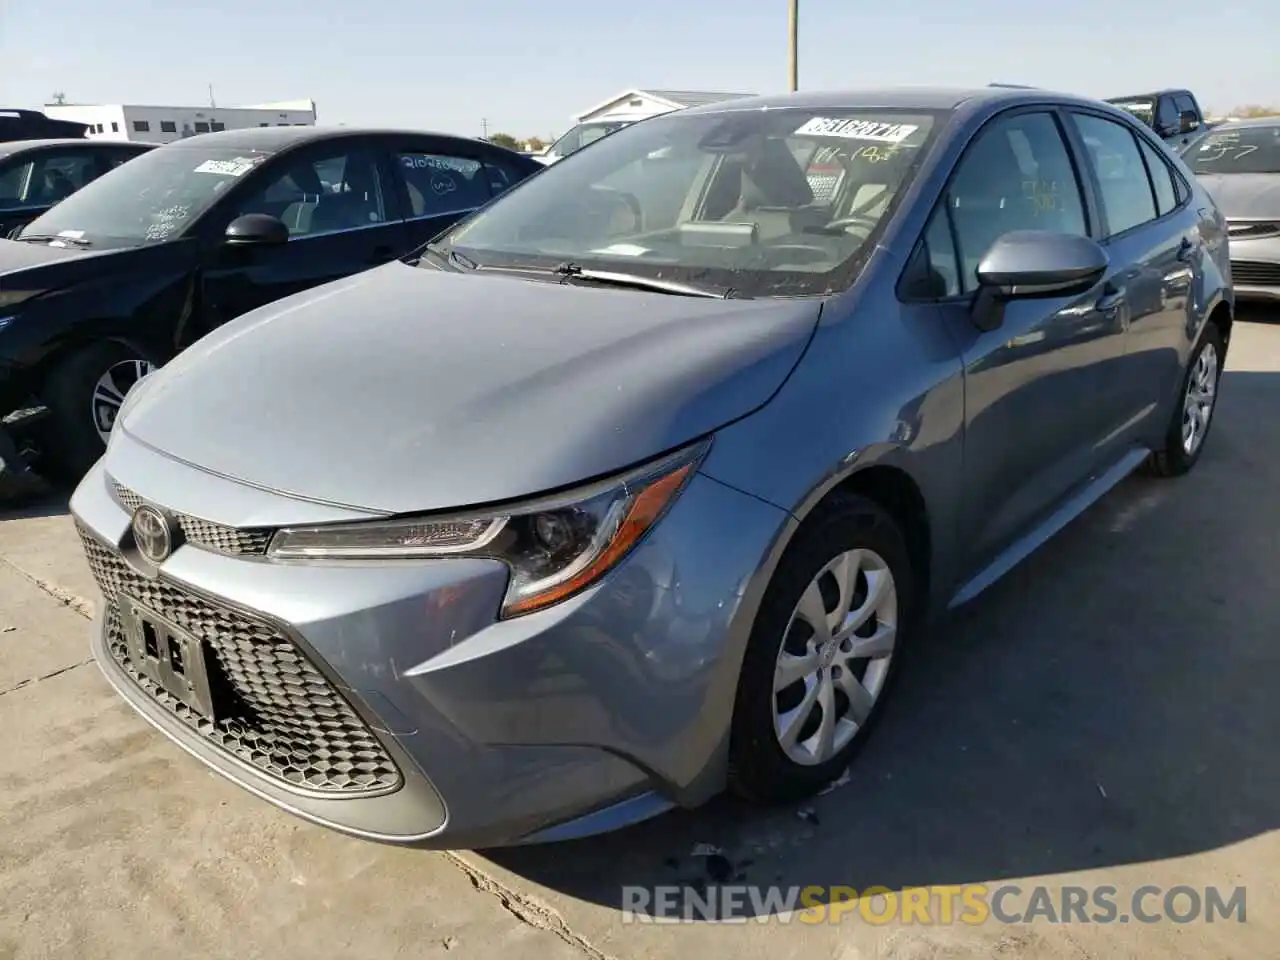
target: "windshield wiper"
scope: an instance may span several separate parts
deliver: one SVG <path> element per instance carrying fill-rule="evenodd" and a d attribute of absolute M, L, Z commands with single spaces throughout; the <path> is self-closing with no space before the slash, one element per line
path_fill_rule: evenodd
<path fill-rule="evenodd" d="M 33 235 L 23 235 L 12 238 L 16 241 L 23 242 L 39 242 L 44 243 L 57 241 L 71 246 L 82 247 L 87 247 L 92 245 L 91 241 L 81 238 L 58 235 L 54 235 L 35 234 Z"/>
<path fill-rule="evenodd" d="M 555 267 L 551 272 L 568 278 L 624 287 L 629 287 L 674 295 L 723 299 L 733 298 L 735 294 L 734 288 L 720 288 L 661 279 L 635 274 L 591 269 L 569 262 Z"/>
<path fill-rule="evenodd" d="M 475 270 L 479 265 L 452 249 L 447 253 L 428 245 L 422 252 L 422 256 L 431 256 L 450 267 L 460 267 L 467 270 Z"/>

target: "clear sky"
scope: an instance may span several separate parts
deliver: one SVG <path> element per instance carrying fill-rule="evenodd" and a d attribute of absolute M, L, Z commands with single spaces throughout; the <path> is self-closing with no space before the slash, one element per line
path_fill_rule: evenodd
<path fill-rule="evenodd" d="M 210 82 L 219 106 L 302 98 L 316 99 L 320 122 L 411 126 L 479 136 L 486 118 L 489 132 L 544 137 L 566 129 L 570 116 L 630 87 L 781 92 L 787 84 L 787 1 L 783 0 L 403 0 L 387 4 L 373 0 L 0 0 L 0 106 L 38 107 L 60 90 L 73 102 L 190 105 L 207 103 Z M 1030 84 L 1101 97 L 1171 86 L 1190 86 L 1209 110 L 1223 111 L 1248 103 L 1280 103 L 1280 0 L 1246 0 L 1189 4 L 1155 0 L 1071 0 L 1057 3 L 1010 0 L 800 0 L 800 87 L 813 89 L 905 84 L 978 85 L 993 81 Z"/>

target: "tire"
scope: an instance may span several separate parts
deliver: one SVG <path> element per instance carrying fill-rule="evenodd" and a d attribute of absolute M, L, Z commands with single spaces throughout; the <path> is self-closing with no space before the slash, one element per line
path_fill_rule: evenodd
<path fill-rule="evenodd" d="M 1218 389 L 1222 372 L 1223 344 L 1221 332 L 1215 323 L 1206 324 L 1199 342 L 1193 351 L 1179 386 L 1169 426 L 1166 432 L 1163 446 L 1152 453 L 1146 464 L 1146 472 L 1152 476 L 1167 477 L 1181 476 L 1190 471 L 1198 461 L 1205 447 L 1217 407 Z M 1206 362 L 1212 366 L 1212 390 L 1209 400 L 1208 411 L 1197 440 L 1190 450 L 1184 442 L 1184 423 L 1188 415 L 1187 407 L 1188 395 L 1193 379 L 1202 377 Z"/>
<path fill-rule="evenodd" d="M 809 518 L 788 547 L 764 595 L 743 659 L 730 735 L 729 790 L 741 798 L 758 803 L 790 803 L 810 797 L 841 776 L 873 728 L 889 692 L 917 616 L 915 579 L 904 537 L 892 518 L 877 504 L 861 496 L 840 495 Z M 809 679 L 790 684 L 775 694 L 775 676 L 784 647 L 793 655 L 812 649 L 808 633 L 816 612 L 807 602 L 808 620 L 800 608 L 811 586 L 817 582 L 828 626 L 836 613 L 839 581 L 826 568 L 844 554 L 859 550 L 875 578 L 863 571 L 848 605 L 857 611 L 888 572 L 891 595 L 878 613 L 892 609 L 892 617 L 871 616 L 855 637 L 864 645 L 876 642 L 889 620 L 895 625 L 891 657 L 845 662 L 841 653 L 834 660 L 807 652 L 806 664 L 816 659 L 835 695 L 829 702 L 842 720 L 851 718 L 852 701 L 845 692 L 852 677 L 865 692 L 874 685 L 876 694 L 855 728 L 842 724 L 842 733 L 833 738 L 831 754 L 804 750 L 804 742 L 818 743 L 813 719 L 823 717 L 821 698 L 803 726 L 792 753 L 783 747 L 780 733 L 788 717 L 799 717 L 804 695 L 811 690 Z M 794 754 L 806 753 L 802 763 Z"/>
<path fill-rule="evenodd" d="M 43 432 L 43 462 L 52 477 L 67 482 L 76 483 L 105 452 L 105 441 L 98 431 L 99 424 L 114 423 L 114 412 L 108 412 L 108 403 L 97 400 L 95 393 L 101 380 L 110 372 L 114 372 L 120 398 L 136 378 L 130 374 L 154 368 L 154 362 L 134 348 L 118 341 L 100 341 L 85 346 L 64 359 L 50 372 L 40 392 L 49 413 Z"/>

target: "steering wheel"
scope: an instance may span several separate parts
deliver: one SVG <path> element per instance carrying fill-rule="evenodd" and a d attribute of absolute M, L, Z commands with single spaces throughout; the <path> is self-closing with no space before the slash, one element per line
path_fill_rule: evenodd
<path fill-rule="evenodd" d="M 880 217 L 866 214 L 854 214 L 831 221 L 824 225 L 825 229 L 831 230 L 847 228 L 853 226 L 862 226 L 870 229 L 875 227 L 880 222 Z"/>
<path fill-rule="evenodd" d="M 643 209 L 637 196 L 631 192 L 608 186 L 593 185 L 590 189 L 598 194 L 606 194 L 613 198 L 621 201 L 628 209 L 633 219 L 633 225 L 629 232 L 634 234 L 643 232 Z"/>

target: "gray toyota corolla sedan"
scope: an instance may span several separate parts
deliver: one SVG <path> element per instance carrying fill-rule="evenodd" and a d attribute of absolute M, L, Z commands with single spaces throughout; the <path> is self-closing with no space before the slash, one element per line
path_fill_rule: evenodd
<path fill-rule="evenodd" d="M 799 94 L 709 106 L 638 123 L 545 170 L 434 241 L 420 256 L 297 295 L 228 323 L 143 380 L 127 399 L 107 450 L 72 499 L 89 562 L 107 599 L 94 630 L 94 654 L 109 680 L 144 717 L 197 758 L 259 796 L 308 819 L 370 839 L 462 848 L 583 836 L 706 800 L 726 787 L 756 802 L 796 801 L 838 778 L 868 734 L 927 613 L 969 600 L 1142 463 L 1164 476 L 1188 471 L 1202 454 L 1233 321 L 1224 219 L 1182 162 L 1131 116 L 1104 104 L 1027 89 Z"/>
<path fill-rule="evenodd" d="M 1234 286 L 1239 299 L 1280 302 L 1280 116 L 1223 123 L 1192 143 L 1183 154 L 1183 158 L 1204 187 L 1215 199 L 1227 219 L 1231 248 L 1231 267 Z"/>

